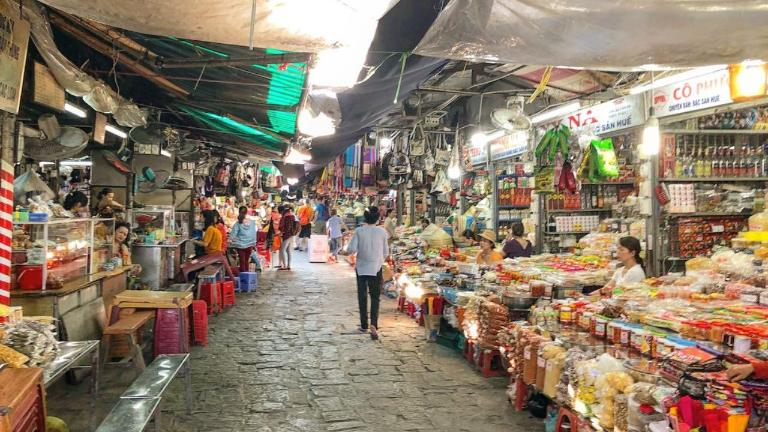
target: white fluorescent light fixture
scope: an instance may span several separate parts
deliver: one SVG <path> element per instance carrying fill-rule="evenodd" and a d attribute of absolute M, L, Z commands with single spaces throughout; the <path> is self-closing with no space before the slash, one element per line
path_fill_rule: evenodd
<path fill-rule="evenodd" d="M 656 79 L 649 83 L 634 87 L 629 90 L 629 94 L 633 95 L 642 93 L 671 84 L 710 73 L 726 69 L 728 65 L 714 65 L 710 66 L 702 67 L 691 69 L 681 73 L 665 77 L 660 79 Z"/>
<path fill-rule="evenodd" d="M 286 181 L 290 186 L 294 185 L 298 183 L 298 179 L 296 178 L 290 177 L 286 179 Z"/>
<path fill-rule="evenodd" d="M 122 130 L 110 124 L 106 124 L 105 131 L 124 139 L 125 138 L 127 138 L 127 134 Z"/>
<path fill-rule="evenodd" d="M 339 48 L 334 48 L 323 50 L 317 53 L 316 60 L 309 73 L 309 81 L 313 87 L 347 88 L 353 87 L 357 82 L 360 72 L 364 65 L 368 49 L 369 44 L 360 44 L 360 46 L 351 46 Z"/>
<path fill-rule="evenodd" d="M 302 165 L 306 162 L 311 161 L 311 155 L 306 151 L 300 150 L 292 146 L 290 146 L 287 151 L 284 159 L 284 163 L 289 164 Z"/>
<path fill-rule="evenodd" d="M 169 158 L 173 155 L 170 152 L 164 149 L 161 149 L 160 153 L 162 156 L 169 157 Z"/>
<path fill-rule="evenodd" d="M 472 137 L 471 141 L 474 147 L 481 147 L 489 142 L 494 140 L 500 138 L 506 134 L 506 131 L 500 129 L 491 132 L 487 134 L 480 132 L 475 133 Z"/>
<path fill-rule="evenodd" d="M 82 160 L 66 160 L 59 162 L 60 166 L 71 166 L 75 167 L 80 166 L 92 166 L 92 161 L 86 160 L 80 161 Z"/>
<path fill-rule="evenodd" d="M 87 116 L 87 112 L 81 108 L 75 105 L 68 102 L 65 102 L 64 106 L 64 110 L 80 118 L 86 118 Z"/>
<path fill-rule="evenodd" d="M 575 101 L 573 102 L 567 103 L 550 110 L 537 114 L 531 117 L 531 122 L 535 124 L 547 121 L 558 117 L 563 116 L 576 111 L 582 107 L 579 101 Z"/>
<path fill-rule="evenodd" d="M 42 161 L 38 163 L 41 168 L 48 165 L 54 165 L 55 163 L 56 162 Z"/>

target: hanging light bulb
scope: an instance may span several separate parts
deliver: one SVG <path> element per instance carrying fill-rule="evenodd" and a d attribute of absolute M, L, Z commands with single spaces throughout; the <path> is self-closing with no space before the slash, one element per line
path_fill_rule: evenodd
<path fill-rule="evenodd" d="M 459 179 L 461 176 L 461 169 L 459 163 L 458 148 L 458 144 L 453 146 L 451 158 L 448 169 L 447 170 L 447 174 L 450 179 Z"/>
<path fill-rule="evenodd" d="M 448 167 L 447 172 L 447 174 L 450 179 L 459 179 L 461 176 L 461 170 L 458 164 L 459 163 L 453 163 Z"/>
<path fill-rule="evenodd" d="M 660 150 L 660 141 L 661 141 L 658 118 L 655 115 L 651 114 L 646 123 L 643 131 L 643 135 L 641 149 L 642 154 L 647 157 L 658 155 Z"/>

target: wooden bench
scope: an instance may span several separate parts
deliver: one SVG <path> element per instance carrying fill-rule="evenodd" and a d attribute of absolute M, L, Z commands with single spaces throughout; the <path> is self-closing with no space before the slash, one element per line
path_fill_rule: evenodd
<path fill-rule="evenodd" d="M 145 324 L 155 317 L 155 311 L 136 311 L 132 313 L 124 313 L 128 310 L 123 310 L 118 320 L 104 329 L 102 339 L 102 348 L 104 352 L 102 356 L 102 364 L 104 364 L 109 356 L 113 337 L 123 337 L 127 340 L 133 365 L 140 373 L 145 369 L 145 365 L 142 347 L 139 341 L 138 333 Z"/>
<path fill-rule="evenodd" d="M 191 383 L 191 369 L 188 354 L 159 355 L 131 385 L 121 396 L 119 402 L 113 408 L 97 429 L 97 432 L 142 432 L 153 419 L 155 431 L 161 431 L 161 404 L 163 396 L 169 385 L 181 371 L 185 378 L 186 409 L 188 414 L 192 414 L 193 402 Z"/>

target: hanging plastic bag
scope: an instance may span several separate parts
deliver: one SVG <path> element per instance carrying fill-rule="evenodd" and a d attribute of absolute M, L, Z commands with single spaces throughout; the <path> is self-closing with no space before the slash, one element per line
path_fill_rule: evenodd
<path fill-rule="evenodd" d="M 591 149 L 593 161 L 596 166 L 598 175 L 603 178 L 617 178 L 619 174 L 618 160 L 614 149 L 612 141 L 609 137 L 602 140 L 595 140 L 591 142 Z"/>

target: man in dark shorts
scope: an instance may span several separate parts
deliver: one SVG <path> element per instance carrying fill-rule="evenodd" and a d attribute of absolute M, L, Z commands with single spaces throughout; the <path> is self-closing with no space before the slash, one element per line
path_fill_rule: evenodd
<path fill-rule="evenodd" d="M 311 233 L 311 224 L 314 214 L 313 208 L 308 203 L 306 200 L 302 200 L 302 204 L 297 211 L 297 214 L 301 228 L 299 235 L 299 240 L 297 244 L 296 250 L 306 251 L 308 248 L 308 244 Z"/>

